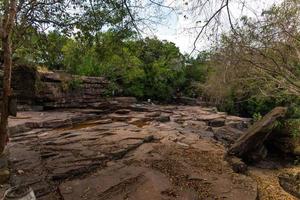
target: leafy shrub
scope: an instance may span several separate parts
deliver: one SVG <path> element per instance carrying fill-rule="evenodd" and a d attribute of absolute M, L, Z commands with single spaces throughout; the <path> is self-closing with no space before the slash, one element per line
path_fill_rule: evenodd
<path fill-rule="evenodd" d="M 254 113 L 252 119 L 253 117 L 254 122 L 256 122 L 262 119 L 262 115 L 259 113 Z"/>
<path fill-rule="evenodd" d="M 181 95 L 193 97 L 199 96 L 201 92 L 200 85 L 204 83 L 208 75 L 207 59 L 209 54 L 204 52 L 199 54 L 197 58 L 192 58 L 184 57 L 174 43 L 166 41 L 161 41 L 155 38 L 136 39 L 134 33 L 129 30 L 119 30 L 111 29 L 104 33 L 98 32 L 87 37 L 83 33 L 71 38 L 57 31 L 46 33 L 40 33 L 32 28 L 31 41 L 25 41 L 24 45 L 16 51 L 16 55 L 31 61 L 44 68 L 46 66 L 50 69 L 62 69 L 72 74 L 78 75 L 95 76 L 102 76 L 107 78 L 110 82 L 105 95 L 125 95 L 134 96 L 140 99 L 151 99 L 155 100 L 170 101 L 174 95 Z M 74 89 L 80 86 L 79 82 L 76 80 L 73 82 L 66 82 L 62 84 L 63 90 Z"/>
<path fill-rule="evenodd" d="M 169 101 L 178 90 L 185 90 L 186 80 L 186 69 L 184 65 L 184 59 L 179 50 L 174 44 L 166 41 L 161 41 L 155 38 L 151 39 L 147 38 L 143 40 L 123 40 L 117 37 L 115 32 L 106 32 L 108 33 L 98 35 L 98 43 L 89 46 L 83 41 L 69 40 L 63 48 L 65 66 L 66 70 L 74 74 L 93 76 L 103 76 L 109 79 L 111 83 L 111 87 L 106 94 L 114 94 L 134 96 L 141 99 L 152 99 Z"/>

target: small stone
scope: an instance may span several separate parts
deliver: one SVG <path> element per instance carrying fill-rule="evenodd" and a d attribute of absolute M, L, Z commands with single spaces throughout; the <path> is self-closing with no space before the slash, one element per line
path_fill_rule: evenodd
<path fill-rule="evenodd" d="M 19 185 L 19 186 L 12 187 L 8 189 L 5 193 L 4 200 L 14 199 L 31 200 L 36 200 L 36 198 L 34 192 L 32 188 L 28 186 Z"/>
<path fill-rule="evenodd" d="M 154 140 L 154 136 L 152 135 L 148 136 L 146 136 L 143 140 L 144 143 L 148 143 L 153 141 Z"/>
<path fill-rule="evenodd" d="M 19 175 L 21 175 L 25 173 L 23 170 L 19 170 L 17 171 Z"/>
<path fill-rule="evenodd" d="M 233 156 L 228 156 L 230 157 L 226 157 L 225 160 L 229 163 L 232 168 L 233 171 L 237 173 L 241 173 L 244 174 L 247 170 L 247 166 L 242 160 L 238 158 Z"/>
<path fill-rule="evenodd" d="M 170 116 L 166 115 L 163 115 L 158 117 L 157 116 L 156 120 L 163 123 L 165 122 L 169 122 L 170 120 Z"/>
<path fill-rule="evenodd" d="M 239 130 L 228 127 L 224 126 L 226 127 L 217 128 L 213 128 L 214 132 L 214 139 L 220 142 L 226 146 L 227 147 L 228 147 L 234 143 L 243 133 L 244 132 L 239 131 Z"/>
<path fill-rule="evenodd" d="M 242 121 L 233 121 L 226 123 L 226 125 L 239 130 L 243 131 L 247 129 L 248 128 L 248 124 L 246 122 Z"/>

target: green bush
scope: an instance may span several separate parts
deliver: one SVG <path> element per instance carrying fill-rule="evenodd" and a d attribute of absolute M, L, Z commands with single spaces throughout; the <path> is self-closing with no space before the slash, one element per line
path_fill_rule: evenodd
<path fill-rule="evenodd" d="M 31 42 L 27 41 L 16 53 L 16 55 L 44 67 L 46 66 L 50 69 L 62 69 L 74 75 L 99 76 L 106 77 L 110 82 L 109 86 L 106 91 L 106 95 L 123 95 L 134 96 L 140 99 L 149 99 L 164 101 L 171 101 L 175 95 L 197 97 L 201 91 L 200 85 L 204 83 L 208 74 L 207 59 L 209 54 L 205 52 L 199 54 L 197 58 L 190 58 L 182 55 L 174 43 L 166 41 L 161 41 L 156 38 L 137 39 L 132 31 L 112 29 L 105 32 L 98 32 L 87 37 L 83 34 L 77 34 L 71 38 L 57 31 L 46 33 L 40 33 L 32 28 Z M 80 86 L 79 82 L 76 80 L 64 84 L 62 89 L 74 89 Z"/>
<path fill-rule="evenodd" d="M 64 58 L 64 62 L 66 70 L 74 74 L 93 76 L 103 76 L 109 79 L 112 84 L 109 94 L 113 94 L 134 96 L 141 99 L 149 99 L 168 101 L 173 97 L 178 90 L 185 90 L 185 86 L 188 85 L 186 81 L 188 74 L 184 63 L 184 58 L 175 44 L 165 41 L 161 41 L 155 38 L 151 39 L 147 38 L 143 40 L 131 40 L 118 38 L 114 32 L 108 32 L 103 34 L 98 35 L 98 42 L 89 46 L 83 41 L 73 40 L 69 40 L 63 48 Z"/>

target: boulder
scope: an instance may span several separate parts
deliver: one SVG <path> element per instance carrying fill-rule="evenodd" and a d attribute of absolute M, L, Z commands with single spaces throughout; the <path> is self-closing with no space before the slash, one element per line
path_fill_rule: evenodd
<path fill-rule="evenodd" d="M 232 168 L 234 172 L 239 173 L 245 174 L 246 173 L 248 168 L 246 164 L 239 158 L 232 156 L 227 156 L 229 157 L 225 157 L 225 159 L 229 164 Z"/>
<path fill-rule="evenodd" d="M 17 186 L 12 187 L 7 190 L 4 195 L 3 200 L 18 200 L 16 199 L 23 200 L 36 200 L 36 198 L 35 194 L 33 190 L 30 186 L 21 185 L 17 185 Z"/>
<path fill-rule="evenodd" d="M 276 120 L 281 117 L 284 117 L 287 111 L 287 108 L 283 107 L 276 107 L 259 121 L 255 123 L 246 131 L 244 135 L 239 138 L 231 147 L 228 151 L 228 155 L 233 155 L 244 159 L 248 161 L 259 161 L 257 160 L 252 160 L 264 157 L 264 155 L 258 156 L 257 153 L 260 153 L 265 154 L 265 151 L 263 147 L 264 143 L 269 137 L 272 132 L 272 131 L 276 125 Z"/>
<path fill-rule="evenodd" d="M 243 134 L 243 132 L 237 129 L 233 128 L 229 126 L 223 126 L 225 127 L 217 128 L 213 128 L 214 135 L 214 139 L 222 143 L 225 147 L 229 147 L 231 145 L 240 138 Z"/>
<path fill-rule="evenodd" d="M 249 127 L 250 121 L 246 121 L 240 120 L 242 121 L 226 121 L 226 125 L 231 127 L 234 128 L 238 129 L 242 131 L 244 131 Z"/>
<path fill-rule="evenodd" d="M 170 120 L 170 116 L 168 115 L 162 115 L 160 116 L 155 118 L 155 120 L 163 123 L 171 121 Z"/>

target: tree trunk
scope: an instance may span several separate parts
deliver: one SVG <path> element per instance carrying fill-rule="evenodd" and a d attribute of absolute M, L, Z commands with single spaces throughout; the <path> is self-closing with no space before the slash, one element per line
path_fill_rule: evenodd
<path fill-rule="evenodd" d="M 6 145 L 8 138 L 8 129 L 9 105 L 9 101 L 11 94 L 11 78 L 12 60 L 11 39 L 12 31 L 16 13 L 16 0 L 12 0 L 8 1 L 8 0 L 6 2 L 2 25 L 1 28 L 1 34 L 3 53 L 3 66 L 4 72 L 3 83 L 3 87 L 2 106 L 1 110 L 0 133 L 0 154 L 2 153 Z"/>

